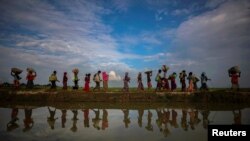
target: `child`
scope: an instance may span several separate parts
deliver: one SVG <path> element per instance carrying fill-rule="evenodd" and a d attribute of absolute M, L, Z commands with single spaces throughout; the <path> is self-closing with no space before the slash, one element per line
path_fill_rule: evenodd
<path fill-rule="evenodd" d="M 33 82 L 36 76 L 36 72 L 32 70 L 31 69 L 27 69 L 28 73 L 26 77 L 27 83 L 26 88 L 32 89 L 34 87 L 34 83 Z M 34 74 L 32 73 L 34 72 Z"/>
<path fill-rule="evenodd" d="M 53 72 L 49 78 L 49 80 L 51 83 L 51 89 L 56 89 L 56 82 L 60 82 L 57 78 L 56 73 L 58 72 L 54 71 Z"/>
<path fill-rule="evenodd" d="M 157 83 L 157 85 L 155 91 L 160 90 L 161 90 L 162 79 L 160 75 L 161 74 L 161 70 L 159 68 L 158 73 L 155 79 L 155 80 Z"/>
<path fill-rule="evenodd" d="M 68 82 L 67 72 L 64 72 L 63 81 L 63 89 L 65 89 L 66 91 L 67 87 L 67 80 Z"/>
<path fill-rule="evenodd" d="M 126 72 L 125 75 L 124 80 L 123 78 L 124 84 L 123 91 L 128 92 L 129 92 L 129 87 L 128 83 L 130 82 L 130 77 L 128 76 L 128 72 Z"/>
<path fill-rule="evenodd" d="M 108 90 L 108 81 L 109 75 L 104 71 L 103 73 L 102 71 L 103 83 L 103 88 L 105 92 Z"/>
<path fill-rule="evenodd" d="M 143 92 L 144 89 L 142 81 L 142 76 L 140 71 L 137 78 L 138 84 L 138 88 L 136 89 L 140 91 L 141 89 Z"/>

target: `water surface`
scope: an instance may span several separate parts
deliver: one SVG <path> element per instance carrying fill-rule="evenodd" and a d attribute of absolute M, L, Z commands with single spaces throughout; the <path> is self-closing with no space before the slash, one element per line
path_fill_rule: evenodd
<path fill-rule="evenodd" d="M 207 124 L 250 124 L 250 108 L 235 109 L 229 110 L 216 110 L 188 108 L 174 108 L 162 107 L 154 109 L 147 109 L 147 107 L 139 109 L 90 109 L 57 109 L 49 106 L 41 107 L 22 106 L 21 108 L 0 108 L 0 132 L 1 140 L 9 141 L 24 140 L 31 140 L 38 141 L 47 140 L 52 141 L 56 140 L 60 141 L 73 140 L 89 140 L 128 141 L 126 140 L 135 141 L 142 140 L 146 141 L 177 140 L 182 140 L 203 141 L 207 141 Z"/>

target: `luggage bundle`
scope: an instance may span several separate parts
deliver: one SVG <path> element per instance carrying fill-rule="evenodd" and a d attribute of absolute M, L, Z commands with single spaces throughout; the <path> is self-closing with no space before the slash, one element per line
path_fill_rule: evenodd
<path fill-rule="evenodd" d="M 78 68 L 74 68 L 72 71 L 73 73 L 78 74 L 79 73 L 79 69 Z"/>
<path fill-rule="evenodd" d="M 34 73 L 36 71 L 32 68 L 27 68 L 27 70 L 26 68 L 27 72 L 31 72 Z"/>
<path fill-rule="evenodd" d="M 169 70 L 169 67 L 165 65 L 162 66 L 162 71 L 165 72 Z"/>
<path fill-rule="evenodd" d="M 22 72 L 22 70 L 18 68 L 11 68 L 11 72 L 18 74 L 21 74 Z"/>
<path fill-rule="evenodd" d="M 229 74 L 236 73 L 240 73 L 241 72 L 239 66 L 235 66 L 231 67 L 228 71 Z"/>

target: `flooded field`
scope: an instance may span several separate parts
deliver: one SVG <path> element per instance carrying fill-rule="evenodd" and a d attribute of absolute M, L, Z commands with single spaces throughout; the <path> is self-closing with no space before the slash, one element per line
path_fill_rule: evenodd
<path fill-rule="evenodd" d="M 95 104 L 93 103 L 86 106 L 68 105 L 60 106 L 34 106 L 27 105 L 17 106 L 0 107 L 0 132 L 1 140 L 9 141 L 18 140 L 32 140 L 36 141 L 44 140 L 48 140 L 52 141 L 57 140 L 106 140 L 111 141 L 115 140 L 126 141 L 128 140 L 133 141 L 143 140 L 147 141 L 158 140 L 182 140 L 205 141 L 207 140 L 207 124 L 226 124 L 230 125 L 235 124 L 250 124 L 250 107 L 235 106 L 241 108 L 219 108 L 221 107 L 212 108 L 204 107 L 202 108 L 190 106 L 156 106 L 149 106 L 145 103 L 127 106 L 121 106 L 118 103 L 111 106 L 90 106 Z M 101 107 L 106 108 L 106 109 L 99 108 Z"/>

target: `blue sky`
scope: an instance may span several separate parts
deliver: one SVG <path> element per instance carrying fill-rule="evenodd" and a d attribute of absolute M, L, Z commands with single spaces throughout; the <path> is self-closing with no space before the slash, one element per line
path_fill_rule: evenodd
<path fill-rule="evenodd" d="M 24 70 L 28 67 L 32 67 L 37 70 L 38 76 L 35 83 L 44 84 L 48 83 L 48 78 L 53 70 L 58 70 L 58 79 L 62 79 L 63 72 L 67 71 L 71 77 L 71 70 L 75 67 L 80 68 L 80 78 L 90 71 L 93 75 L 99 69 L 110 73 L 111 77 L 110 86 L 117 86 L 122 87 L 122 81 L 121 79 L 126 71 L 130 73 L 132 80 L 131 85 L 136 86 L 136 75 L 140 72 L 150 69 L 154 70 L 153 80 L 157 70 L 164 64 L 170 67 L 169 74 L 175 71 L 177 73 L 184 69 L 193 72 L 200 77 L 201 72 L 205 71 L 212 80 L 209 85 L 212 87 L 230 87 L 230 80 L 227 73 L 228 68 L 235 65 L 239 65 L 242 71 L 243 76 L 240 80 L 241 87 L 250 87 L 249 81 L 250 77 L 249 56 L 250 32 L 250 2 L 246 0 L 202 0 L 113 0 L 59 0 L 35 0 L 24 0 L 20 1 L 16 0 L 0 0 L 0 54 L 1 58 L 0 63 L 0 82 L 12 81 L 10 74 L 10 68 L 14 67 L 18 67 Z M 25 82 L 25 78 L 26 72 L 22 72 L 22 82 Z M 79 82 L 82 86 L 83 81 Z M 146 81 L 145 75 L 143 80 Z"/>

